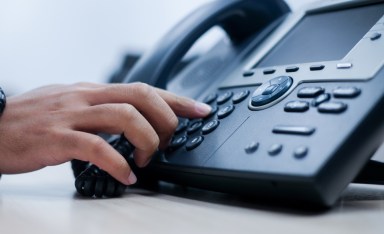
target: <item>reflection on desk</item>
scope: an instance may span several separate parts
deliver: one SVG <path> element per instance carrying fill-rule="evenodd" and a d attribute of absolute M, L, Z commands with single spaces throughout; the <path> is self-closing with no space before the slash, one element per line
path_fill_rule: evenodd
<path fill-rule="evenodd" d="M 382 233 L 382 225 L 384 214 L 384 186 L 364 185 L 350 185 L 336 206 L 328 210 L 318 211 L 305 210 L 283 207 L 242 198 L 231 195 L 181 187 L 168 184 L 163 184 L 159 192 L 132 188 L 127 190 L 123 197 L 111 199 L 85 199 L 77 195 L 73 184 L 74 180 L 68 164 L 62 166 L 49 168 L 32 173 L 20 175 L 5 175 L 0 184 L 0 219 L 1 233 L 68 233 L 224 233 L 306 233 L 349 233 Z"/>

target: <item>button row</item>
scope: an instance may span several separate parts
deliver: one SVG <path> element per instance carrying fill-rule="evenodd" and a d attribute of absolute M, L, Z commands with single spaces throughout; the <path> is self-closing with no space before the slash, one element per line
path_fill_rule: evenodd
<path fill-rule="evenodd" d="M 334 97 L 337 98 L 353 98 L 358 96 L 361 92 L 360 88 L 354 87 L 336 87 L 332 92 Z M 325 92 L 325 89 L 322 87 L 303 87 L 305 88 L 301 88 L 296 95 L 300 98 L 311 98 L 316 97 Z"/>
<path fill-rule="evenodd" d="M 304 146 L 300 146 L 296 148 L 293 153 L 293 156 L 298 159 L 302 159 L 306 157 L 308 155 L 309 151 L 308 147 Z M 280 154 L 283 150 L 283 146 L 284 145 L 280 144 L 275 143 L 277 144 L 272 144 L 268 149 L 267 151 L 270 156 L 276 156 Z M 257 142 L 254 141 L 252 142 L 244 148 L 244 149 L 247 154 L 251 154 L 255 153 L 258 149 L 260 144 Z"/>
<path fill-rule="evenodd" d="M 224 104 L 232 98 L 232 100 L 233 104 L 237 104 L 241 102 L 247 98 L 250 93 L 250 91 L 248 90 L 244 90 L 234 94 L 232 91 L 228 91 L 219 95 L 215 93 L 213 93 L 209 95 L 204 98 L 203 102 L 207 104 L 213 104 L 215 100 L 217 104 L 220 105 Z"/>
<path fill-rule="evenodd" d="M 353 64 L 348 62 L 342 62 L 344 63 L 340 63 L 336 64 L 336 68 L 339 69 L 348 69 L 352 68 Z M 326 65 L 320 64 L 314 64 L 309 67 L 310 72 L 311 71 L 320 71 L 324 69 Z M 296 72 L 300 70 L 300 66 L 290 66 L 285 68 L 285 72 L 290 73 Z M 377 40 L 381 38 L 382 34 L 378 32 L 374 32 L 373 34 L 368 37 L 373 41 Z M 273 68 L 268 68 L 263 70 L 263 74 L 266 75 L 274 74 L 277 70 Z M 248 70 L 243 72 L 243 77 L 249 77 L 254 75 L 256 71 L 252 70 Z"/>
<path fill-rule="evenodd" d="M 170 144 L 169 143 L 168 149 L 172 151 L 177 149 L 181 147 L 185 144 L 185 146 L 186 150 L 190 150 L 194 149 L 200 145 L 203 142 L 204 138 L 202 135 L 195 136 L 188 140 L 188 136 L 186 135 L 180 135 L 182 136 L 174 137 L 173 139 Z M 218 120 L 215 119 L 208 122 L 201 128 L 202 134 L 206 135 L 212 132 L 218 127 L 220 123 Z M 187 134 L 189 135 L 195 132 L 201 127 L 202 123 L 201 121 L 197 121 L 193 123 L 193 124 L 189 126 L 187 130 Z"/>
<path fill-rule="evenodd" d="M 298 98 L 313 98 L 311 102 L 300 100 L 296 100 L 286 103 L 284 110 L 287 112 L 304 112 L 309 110 L 310 106 L 316 107 L 320 113 L 335 113 L 335 114 L 344 112 L 348 107 L 345 103 L 338 101 L 331 101 L 331 93 L 326 93 L 324 87 L 304 87 L 299 90 L 297 94 Z M 332 91 L 333 97 L 338 98 L 354 98 L 361 94 L 361 90 L 356 87 L 338 87 Z"/>
<path fill-rule="evenodd" d="M 173 139 L 169 145 L 168 150 L 172 151 L 177 149 L 185 145 L 185 149 L 188 150 L 192 150 L 199 146 L 204 140 L 204 137 L 200 135 L 198 135 L 188 140 L 188 137 L 186 136 L 180 136 Z"/>

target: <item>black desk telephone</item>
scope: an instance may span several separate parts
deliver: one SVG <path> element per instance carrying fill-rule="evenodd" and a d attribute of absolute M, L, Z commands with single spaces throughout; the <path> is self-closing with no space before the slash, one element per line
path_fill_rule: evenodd
<path fill-rule="evenodd" d="M 140 81 L 200 100 L 212 105 L 213 110 L 209 118 L 194 120 L 182 119 L 167 150 L 156 154 L 148 168 L 137 171 L 139 178 L 149 178 L 212 190 L 237 193 L 331 207 L 351 181 L 383 183 L 384 166 L 369 159 L 384 140 L 384 1 L 323 1 L 303 11 L 292 13 L 282 0 L 222 0 L 209 3 L 190 15 L 175 28 L 150 52 L 142 57 L 125 78 L 124 82 Z M 114 180 L 95 166 L 73 161 L 76 177 L 76 187 L 81 194 L 95 197 L 121 195 L 125 187 Z M 177 74 L 172 73 L 174 67 L 200 36 L 215 26 L 220 26 L 229 37 L 221 41 L 205 54 Z M 111 144 L 133 164 L 130 157 L 133 148 L 124 137 L 112 137 Z"/>

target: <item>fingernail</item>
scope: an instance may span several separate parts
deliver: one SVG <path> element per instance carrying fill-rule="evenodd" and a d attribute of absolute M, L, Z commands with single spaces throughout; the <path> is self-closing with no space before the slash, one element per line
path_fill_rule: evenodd
<path fill-rule="evenodd" d="M 137 178 L 133 172 L 132 170 L 129 175 L 128 180 L 129 185 L 135 184 L 137 182 Z"/>
<path fill-rule="evenodd" d="M 198 102 L 196 102 L 195 105 L 195 109 L 199 114 L 208 115 L 211 111 L 212 107 L 204 103 Z"/>

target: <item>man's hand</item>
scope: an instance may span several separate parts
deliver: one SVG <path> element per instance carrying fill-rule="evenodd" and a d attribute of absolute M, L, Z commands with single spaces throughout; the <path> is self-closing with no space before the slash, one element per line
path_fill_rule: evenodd
<path fill-rule="evenodd" d="M 75 159 L 91 162 L 107 172 L 121 182 L 127 185 L 135 183 L 136 179 L 125 159 L 96 133 L 123 134 L 135 146 L 134 157 L 136 164 L 140 167 L 146 166 L 150 160 L 151 156 L 158 148 L 163 149 L 167 146 L 178 123 L 177 116 L 193 118 L 205 117 L 210 111 L 210 107 L 204 104 L 150 86 L 142 83 L 122 84 L 105 84 L 79 83 L 72 85 L 55 85 L 39 88 L 18 96 L 8 97 L 6 109 L 0 119 L 0 173 L 20 173 L 33 171 L 48 166 L 57 165 Z"/>

